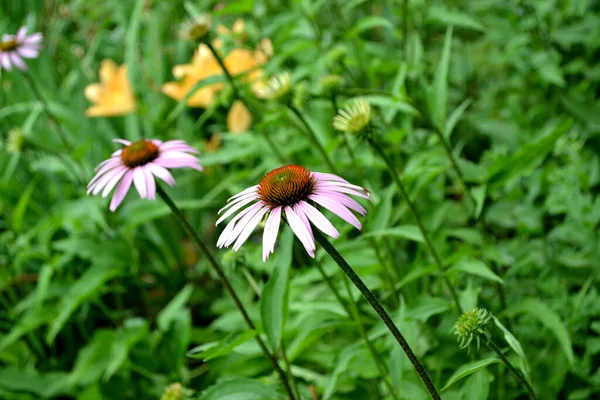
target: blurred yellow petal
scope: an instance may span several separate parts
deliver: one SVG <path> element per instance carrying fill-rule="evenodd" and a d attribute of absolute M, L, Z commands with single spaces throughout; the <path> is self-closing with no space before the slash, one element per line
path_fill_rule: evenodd
<path fill-rule="evenodd" d="M 245 29 L 245 25 L 244 20 L 240 19 L 237 19 L 234 23 L 232 27 L 232 29 L 233 33 L 238 34 L 239 34 L 243 33 Z"/>
<path fill-rule="evenodd" d="M 117 72 L 118 67 L 111 59 L 105 59 L 101 62 L 101 66 L 99 72 L 99 78 L 102 83 L 106 83 L 111 81 Z"/>
<path fill-rule="evenodd" d="M 228 113 L 227 118 L 227 127 L 229 132 L 234 133 L 242 133 L 247 131 L 251 125 L 252 121 L 252 117 L 250 113 L 242 101 L 236 100 L 232 105 Z"/>
<path fill-rule="evenodd" d="M 133 91 L 127 77 L 127 66 L 122 64 L 119 68 L 112 60 L 106 59 L 102 61 L 99 73 L 100 79 L 100 83 L 89 84 L 85 89 L 84 94 L 89 101 L 94 104 L 84 113 L 89 117 L 104 116 L 113 116 L 129 114 L 136 109 L 136 105 Z"/>
<path fill-rule="evenodd" d="M 163 93 L 177 101 L 183 100 L 189 91 L 192 90 L 195 85 L 199 80 L 188 76 L 179 82 L 170 82 L 163 84 L 162 89 Z M 195 107 L 206 108 L 210 106 L 214 100 L 216 93 L 216 88 L 212 85 L 199 88 L 187 101 L 186 104 L 191 107 Z"/>

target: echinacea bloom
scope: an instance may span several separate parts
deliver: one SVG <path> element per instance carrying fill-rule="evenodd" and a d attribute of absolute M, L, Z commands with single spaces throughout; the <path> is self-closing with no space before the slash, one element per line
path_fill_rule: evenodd
<path fill-rule="evenodd" d="M 176 65 L 172 71 L 173 75 L 178 81 L 165 83 L 162 87 L 162 92 L 177 101 L 182 101 L 198 82 L 214 76 L 223 75 L 222 69 L 209 47 L 205 43 L 201 43 L 194 55 L 191 63 L 187 64 Z M 262 78 L 263 72 L 261 68 L 273 54 L 272 43 L 267 39 L 263 39 L 258 47 L 253 50 L 246 48 L 234 48 L 223 57 L 223 62 L 227 70 L 233 77 L 237 77 L 240 81 L 251 85 L 254 92 L 263 86 Z M 191 107 L 207 108 L 211 106 L 224 86 L 222 82 L 217 82 L 202 86 L 187 98 L 186 104 Z M 231 107 L 227 117 L 227 127 L 229 132 L 238 133 L 247 131 L 251 125 L 252 119 L 245 105 L 239 101 Z M 242 35 L 244 31 L 244 25 L 242 20 L 236 20 L 231 31 L 223 26 L 218 26 L 216 32 L 222 35 Z M 211 43 L 214 48 L 221 53 L 223 45 L 221 39 L 215 38 Z"/>
<path fill-rule="evenodd" d="M 199 154 L 197 150 L 182 140 L 174 140 L 163 142 L 159 140 L 141 140 L 133 142 L 121 139 L 116 139 L 112 141 L 124 144 L 125 148 L 115 151 L 109 159 L 96 166 L 96 174 L 88 185 L 87 193 L 97 195 L 103 188 L 102 197 L 106 197 L 116 185 L 115 191 L 109 209 L 114 212 L 124 198 L 133 182 L 141 198 L 154 200 L 156 193 L 155 177 L 159 178 L 172 187 L 176 183 L 168 169 L 189 167 L 203 172 L 203 167 L 199 164 L 199 160 L 193 155 L 188 153 Z"/>
<path fill-rule="evenodd" d="M 117 66 L 111 59 L 103 59 L 99 72 L 100 83 L 89 84 L 85 89 L 84 93 L 87 99 L 94 104 L 86 110 L 86 116 L 90 117 L 105 116 L 112 116 L 125 115 L 135 111 L 136 107 L 135 99 L 132 88 L 128 79 L 126 65 Z"/>
<path fill-rule="evenodd" d="M 282 72 L 270 78 L 261 88 L 256 91 L 256 95 L 261 98 L 269 100 L 280 100 L 288 96 L 291 90 L 291 74 L 288 72 Z"/>
<path fill-rule="evenodd" d="M 353 185 L 337 175 L 326 173 L 312 172 L 301 166 L 289 165 L 274 170 L 266 174 L 259 184 L 248 188 L 230 198 L 227 205 L 218 212 L 225 212 L 217 221 L 217 225 L 242 208 L 248 206 L 229 222 L 218 239 L 217 248 L 228 247 L 233 244 L 233 250 L 237 251 L 250 235 L 266 214 L 267 216 L 263 236 L 263 262 L 273 253 L 282 215 L 284 216 L 294 233 L 299 239 L 310 256 L 314 258 L 316 248 L 311 223 L 324 233 L 335 238 L 339 237 L 339 232 L 317 207 L 325 208 L 360 230 L 363 227 L 351 210 L 365 216 L 366 211 L 362 206 L 348 195 L 352 195 L 368 199 L 370 195 L 367 190 L 359 186 Z"/>
<path fill-rule="evenodd" d="M 18 30 L 16 35 L 3 34 L 0 44 L 0 72 L 2 68 L 10 71 L 13 66 L 25 72 L 26 66 L 22 58 L 28 59 L 35 58 L 40 54 L 41 42 L 43 37 L 41 33 L 35 33 L 31 35 L 27 35 L 27 28 L 23 26 Z"/>

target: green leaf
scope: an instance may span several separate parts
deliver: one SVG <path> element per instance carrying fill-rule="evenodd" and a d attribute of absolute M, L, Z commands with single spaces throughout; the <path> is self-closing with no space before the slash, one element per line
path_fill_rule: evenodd
<path fill-rule="evenodd" d="M 442 53 L 435 75 L 433 84 L 429 91 L 428 104 L 432 120 L 441 131 L 443 131 L 446 118 L 448 94 L 448 82 L 447 84 L 450 59 L 451 48 L 453 28 L 450 25 L 447 29 Z"/>
<path fill-rule="evenodd" d="M 196 359 L 202 359 L 204 362 L 218 357 L 229 355 L 234 351 L 236 347 L 256 337 L 257 333 L 253 330 L 249 330 L 240 334 L 232 333 L 220 341 L 206 344 L 196 347 L 187 352 L 185 356 Z"/>
<path fill-rule="evenodd" d="M 437 297 L 426 297 L 420 299 L 417 304 L 408 308 L 406 312 L 406 317 L 418 320 L 424 322 L 426 322 L 431 316 L 442 313 L 446 311 L 451 308 L 451 302 L 446 299 Z"/>
<path fill-rule="evenodd" d="M 499 283 L 503 283 L 503 280 L 497 275 L 483 262 L 479 260 L 475 259 L 461 259 L 450 268 L 446 272 L 460 271 L 479 276 L 486 279 L 498 282 Z"/>
<path fill-rule="evenodd" d="M 468 364 L 463 365 L 457 369 L 454 373 L 449 379 L 445 386 L 441 390 L 445 390 L 453 384 L 462 379 L 492 364 L 500 362 L 499 358 L 492 357 Z"/>
<path fill-rule="evenodd" d="M 401 226 L 375 231 L 364 234 L 363 237 L 383 237 L 387 236 L 401 238 L 419 242 L 424 242 L 423 236 L 419 229 L 417 225 L 403 225 Z"/>
<path fill-rule="evenodd" d="M 286 229 L 279 241 L 279 246 L 275 258 L 275 267 L 262 293 L 261 302 L 261 316 L 265 332 L 273 348 L 278 349 L 283 331 L 288 307 L 288 283 L 289 271 L 292 261 L 292 254 L 294 239 L 294 235 L 291 229 Z"/>
<path fill-rule="evenodd" d="M 18 232 L 21 230 L 26 211 L 36 187 L 39 180 L 37 177 L 36 179 L 32 180 L 24 191 L 19 200 L 12 213 L 12 226 L 14 231 Z"/>
<path fill-rule="evenodd" d="M 527 173 L 539 165 L 543 160 L 552 150 L 557 140 L 567 132 L 572 125 L 572 120 L 567 120 L 559 125 L 553 124 L 548 125 L 538 139 L 523 146 L 514 155 L 499 158 L 496 162 L 491 165 L 488 171 L 488 185 L 495 187 L 499 186 L 510 180 Z"/>
<path fill-rule="evenodd" d="M 460 120 L 462 116 L 466 110 L 473 101 L 470 99 L 466 99 L 453 111 L 446 121 L 445 128 L 443 132 L 444 138 L 448 140 L 450 137 L 456 125 Z"/>
<path fill-rule="evenodd" d="M 428 11 L 427 20 L 437 21 L 445 25 L 451 25 L 480 31 L 484 31 L 485 29 L 483 25 L 467 14 L 457 10 L 445 8 L 447 7 L 432 6 L 427 9 Z"/>
<path fill-rule="evenodd" d="M 364 31 L 375 28 L 384 28 L 392 30 L 394 29 L 394 25 L 388 20 L 382 17 L 374 16 L 367 16 L 362 18 L 358 24 L 346 34 L 349 38 L 353 38 L 357 36 Z"/>
<path fill-rule="evenodd" d="M 75 310 L 84 302 L 98 294 L 106 282 L 120 274 L 119 270 L 103 265 L 96 265 L 89 269 L 70 287 L 68 291 L 62 299 L 59 305 L 59 314 L 50 326 L 46 339 L 47 344 L 51 344 L 68 319 Z"/>
<path fill-rule="evenodd" d="M 471 192 L 475 200 L 476 204 L 474 215 L 475 218 L 478 219 L 482 212 L 485 201 L 487 190 L 487 185 L 480 185 L 471 189 Z"/>
<path fill-rule="evenodd" d="M 275 400 L 285 398 L 273 388 L 257 380 L 245 378 L 233 378 L 220 381 L 217 384 L 206 390 L 198 397 L 198 400 Z"/>
<path fill-rule="evenodd" d="M 225 6 L 213 12 L 214 15 L 244 14 L 252 13 L 254 5 L 254 0 L 234 0 L 236 1 L 226 2 Z"/>
<path fill-rule="evenodd" d="M 544 326 L 552 331 L 559 343 L 563 352 L 568 360 L 569 364 L 573 364 L 574 360 L 574 355 L 571 340 L 568 331 L 566 327 L 556 312 L 553 311 L 548 305 L 537 299 L 526 299 L 510 307 L 505 312 L 509 315 L 513 316 L 517 314 L 526 314 L 538 320 Z"/>
<path fill-rule="evenodd" d="M 520 343 L 514 336 L 501 322 L 497 317 L 493 316 L 493 319 L 497 327 L 503 332 L 504 338 L 512 349 L 517 353 L 521 361 L 522 369 L 525 374 L 525 376 L 529 376 L 529 365 L 527 359 Z"/>
<path fill-rule="evenodd" d="M 190 297 L 193 291 L 193 284 L 187 284 L 159 313 L 157 317 L 157 323 L 158 327 L 161 331 L 165 331 L 169 328 L 171 324 L 178 316 L 179 311 L 184 308 Z"/>

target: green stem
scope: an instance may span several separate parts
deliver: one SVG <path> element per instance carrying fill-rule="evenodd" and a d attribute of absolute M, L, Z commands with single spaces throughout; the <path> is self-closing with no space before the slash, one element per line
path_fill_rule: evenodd
<path fill-rule="evenodd" d="M 237 86 L 234 79 L 226 67 L 222 59 L 213 46 L 210 41 L 205 41 L 205 43 L 217 61 L 224 73 L 231 86 L 233 91 L 236 98 L 242 98 L 239 94 Z"/>
<path fill-rule="evenodd" d="M 37 85 L 35 81 L 26 70 L 23 74 L 28 85 L 42 105 L 42 108 L 49 121 L 54 121 L 55 130 L 65 150 L 69 153 L 73 153 L 74 149 L 68 140 L 66 133 L 58 119 L 53 117 L 48 103 Z M 75 161 L 75 164 L 79 170 L 81 176 L 79 178 L 82 183 L 85 184 L 85 178 L 86 174 L 84 168 L 79 162 Z"/>
<path fill-rule="evenodd" d="M 399 400 L 397 395 L 389 378 L 389 372 L 379 354 L 374 347 L 374 345 L 368 337 L 367 333 L 362 323 L 358 308 L 352 297 L 352 292 L 347 278 L 343 275 L 342 279 L 345 285 L 347 293 L 349 297 L 349 303 L 355 320 L 357 324 L 362 337 L 377 366 L 379 372 L 384 382 L 384 383 L 393 399 Z"/>
<path fill-rule="evenodd" d="M 53 116 L 50 111 L 49 106 L 38 87 L 34 80 L 26 70 L 23 75 L 27 81 L 28 85 L 32 90 L 37 98 L 41 102 L 43 110 L 50 121 L 57 121 Z M 55 125 L 58 136 L 64 147 L 68 152 L 73 152 L 73 147 L 69 142 L 66 134 L 63 129 L 61 125 L 57 122 Z"/>
<path fill-rule="evenodd" d="M 161 186 L 157 184 L 156 190 L 158 194 L 168 206 L 185 231 L 199 250 L 204 254 L 215 272 L 216 272 L 226 290 L 231 297 L 246 323 L 250 329 L 257 331 L 256 327 L 250 318 L 245 308 L 229 281 L 224 272 L 206 245 L 198 235 L 183 214 Z M 294 399 L 291 389 L 283 371 L 275 358 L 268 349 L 258 334 L 254 336 L 259 346 L 276 371 L 288 395 L 289 399 Z"/>
<path fill-rule="evenodd" d="M 415 206 L 400 179 L 391 160 L 378 142 L 370 138 L 369 142 L 374 149 L 379 154 L 386 164 L 391 174 L 417 223 L 419 229 L 424 239 L 426 246 L 433 257 L 436 265 L 440 271 L 445 282 L 458 310 L 461 315 L 463 313 L 458 296 L 454 287 L 449 280 L 445 273 L 443 263 L 439 255 L 436 250 Z"/>
<path fill-rule="evenodd" d="M 318 139 L 316 133 L 306 119 L 298 109 L 289 103 L 288 107 L 297 117 L 301 122 L 305 128 L 309 135 L 309 138 L 314 144 L 324 160 L 327 164 L 331 172 L 335 174 L 339 175 L 332 161 L 324 148 Z"/>
<path fill-rule="evenodd" d="M 515 377 L 526 389 L 528 393 L 530 399 L 535 400 L 536 398 L 535 394 L 531 386 L 520 371 L 517 370 L 503 353 L 501 349 L 490 339 L 487 344 L 490 349 L 496 353 L 496 354 L 509 370 Z"/>
<path fill-rule="evenodd" d="M 292 366 L 287 356 L 283 338 L 281 340 L 281 352 L 282 358 L 286 367 L 287 373 L 289 377 L 292 384 L 293 391 L 296 397 L 296 399 L 301 399 L 295 378 L 294 377 L 291 368 Z"/>
<path fill-rule="evenodd" d="M 403 336 L 381 304 L 351 267 L 341 255 L 317 229 L 313 233 L 316 240 L 325 250 L 339 266 L 359 290 L 384 323 L 399 344 L 411 363 L 433 399 L 441 399 L 429 376 Z"/>

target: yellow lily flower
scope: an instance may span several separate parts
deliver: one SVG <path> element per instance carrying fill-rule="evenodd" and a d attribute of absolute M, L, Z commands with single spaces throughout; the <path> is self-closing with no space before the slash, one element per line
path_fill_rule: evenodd
<path fill-rule="evenodd" d="M 133 91 L 127 77 L 127 65 L 118 66 L 110 59 L 103 60 L 99 71 L 100 83 L 89 84 L 85 89 L 84 94 L 87 99 L 94 104 L 86 110 L 86 116 L 88 117 L 124 115 L 135 111 L 136 105 Z"/>

